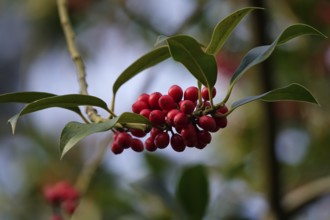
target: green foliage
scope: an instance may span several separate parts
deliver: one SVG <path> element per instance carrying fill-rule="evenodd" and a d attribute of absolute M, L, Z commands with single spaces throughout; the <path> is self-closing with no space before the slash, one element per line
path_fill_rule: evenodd
<path fill-rule="evenodd" d="M 204 215 L 208 205 L 209 197 L 209 191 L 208 176 L 205 167 L 201 165 L 194 165 L 196 166 L 189 167 L 184 170 L 177 186 L 177 193 L 176 191 L 177 198 L 187 215 L 188 219 L 197 220 L 202 219 Z"/>
<path fill-rule="evenodd" d="M 217 67 L 215 56 L 222 47 L 234 29 L 243 18 L 252 11 L 261 8 L 249 7 L 237 11 L 228 16 L 218 23 L 214 28 L 212 38 L 207 47 L 200 44 L 197 40 L 190 36 L 184 35 L 169 36 L 162 41 L 167 43 L 157 48 L 142 56 L 134 62 L 118 76 L 112 88 L 113 93 L 113 97 L 110 111 L 104 101 L 94 96 L 76 94 L 57 96 L 53 94 L 36 92 L 24 92 L 4 94 L 0 96 L 0 103 L 11 102 L 19 102 L 28 103 L 20 112 L 9 119 L 14 133 L 19 117 L 33 112 L 53 107 L 60 107 L 74 112 L 80 115 L 87 124 L 83 124 L 78 122 L 69 122 L 62 131 L 60 147 L 61 157 L 71 149 L 80 140 L 93 133 L 107 131 L 113 128 L 136 128 L 144 130 L 151 126 L 149 121 L 145 118 L 139 115 L 131 113 L 124 113 L 116 117 L 113 112 L 115 105 L 115 96 L 120 87 L 142 71 L 159 63 L 170 57 L 184 65 L 196 79 L 200 88 L 201 83 L 211 89 L 217 81 Z M 285 29 L 276 39 L 272 44 L 258 47 L 251 49 L 244 57 L 231 78 L 230 85 L 225 98 L 218 106 L 226 103 L 229 98 L 234 85 L 246 72 L 250 68 L 266 60 L 273 52 L 276 47 L 296 37 L 304 35 L 316 35 L 325 37 L 322 33 L 310 26 L 303 24 L 295 24 Z M 237 108 L 243 105 L 256 100 L 267 101 L 301 101 L 313 103 L 318 103 L 312 95 L 307 89 L 298 84 L 292 84 L 288 86 L 273 90 L 260 95 L 245 98 L 234 103 L 228 114 Z M 99 107 L 110 113 L 109 119 L 102 119 L 91 124 L 85 119 L 78 106 L 84 106 Z M 186 185 L 186 178 L 195 178 L 189 171 L 185 171 L 181 185 Z M 197 212 L 197 215 L 201 215 L 202 211 L 195 210 L 195 204 L 191 204 L 191 207 L 186 207 L 191 212 Z M 179 198 L 184 199 L 185 190 L 180 186 L 178 191 Z M 204 175 L 202 168 L 197 166 L 195 175 Z"/>

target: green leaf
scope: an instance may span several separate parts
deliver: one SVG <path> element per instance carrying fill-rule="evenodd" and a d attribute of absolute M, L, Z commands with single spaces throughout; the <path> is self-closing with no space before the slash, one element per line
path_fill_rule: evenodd
<path fill-rule="evenodd" d="M 188 219 L 197 220 L 203 219 L 208 203 L 209 199 L 209 190 L 207 173 L 205 167 L 201 165 L 197 165 L 195 166 L 189 167 L 184 170 L 179 181 L 176 194 L 178 200 L 188 216 L 187 220 Z"/>
<path fill-rule="evenodd" d="M 123 124 L 128 123 L 144 125 L 150 126 L 150 121 L 143 116 L 134 113 L 126 112 L 116 118 L 106 121 L 98 123 L 86 124 L 81 123 L 77 122 L 70 122 L 66 125 L 62 131 L 60 139 L 60 152 L 61 158 L 81 140 L 90 135 L 95 133 L 107 131 L 114 127 L 118 123 Z"/>
<path fill-rule="evenodd" d="M 170 37 L 166 40 L 170 50 L 171 55 L 173 59 L 183 64 L 190 72 L 196 79 L 209 88 L 211 88 L 215 85 L 217 78 L 217 66 L 216 61 L 213 55 L 207 54 L 202 50 L 201 45 L 193 38 L 189 36 L 183 35 L 176 36 Z"/>
<path fill-rule="evenodd" d="M 8 103 L 12 102 L 19 103 L 28 103 L 41 99 L 49 97 L 55 96 L 57 95 L 49 93 L 41 92 L 17 92 L 15 93 L 9 93 L 1 94 L 0 97 L 0 103 Z"/>
<path fill-rule="evenodd" d="M 316 35 L 326 37 L 321 32 L 310 26 L 303 24 L 295 24 L 285 29 L 277 38 L 271 45 L 260 46 L 252 49 L 244 56 L 240 64 L 234 73 L 230 81 L 231 87 L 240 79 L 247 70 L 256 65 L 262 62 L 268 58 L 273 52 L 276 46 L 280 45 L 296 37 L 303 35 Z"/>
<path fill-rule="evenodd" d="M 244 17 L 252 11 L 257 9 L 261 9 L 263 8 L 253 7 L 248 7 L 241 9 L 231 14 L 218 23 L 214 29 L 212 35 L 211 40 L 206 50 L 206 53 L 216 55 L 220 50 L 234 29 Z"/>
<path fill-rule="evenodd" d="M 114 99 L 117 92 L 122 85 L 139 73 L 144 70 L 161 62 L 170 57 L 170 54 L 167 46 L 162 46 L 144 55 L 137 60 L 122 72 L 119 76 L 114 83 L 113 88 L 113 99 Z"/>
<path fill-rule="evenodd" d="M 76 94 L 71 95 L 53 96 L 37 100 L 26 105 L 20 112 L 9 119 L 10 125 L 11 123 L 13 133 L 14 133 L 16 126 L 19 117 L 24 115 L 30 113 L 49 108 L 55 107 L 59 107 L 67 109 L 77 113 L 77 114 L 82 115 L 78 106 L 83 105 L 87 105 L 100 107 L 108 111 L 106 103 L 102 100 L 98 98 L 93 96 Z"/>
<path fill-rule="evenodd" d="M 294 83 L 284 87 L 276 89 L 270 91 L 257 96 L 250 96 L 235 102 L 232 105 L 232 109 L 236 109 L 236 108 L 251 102 L 254 101 L 259 100 L 267 102 L 288 101 L 295 101 L 306 102 L 316 104 L 318 104 L 317 100 L 316 100 L 310 92 L 310 91 L 301 85 L 296 83 Z"/>

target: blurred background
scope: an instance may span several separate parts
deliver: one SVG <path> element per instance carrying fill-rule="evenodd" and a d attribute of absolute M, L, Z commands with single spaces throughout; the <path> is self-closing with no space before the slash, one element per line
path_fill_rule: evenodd
<path fill-rule="evenodd" d="M 203 150 L 188 149 L 181 153 L 174 152 L 170 148 L 152 153 L 126 151 L 119 155 L 114 155 L 108 150 L 77 210 L 76 219 L 124 219 L 198 219 L 185 212 L 184 205 L 177 195 L 178 188 L 199 186 L 187 173 L 201 168 L 206 175 L 208 197 L 204 219 L 300 219 L 330 219 L 330 114 L 330 43 L 327 38 L 303 36 L 277 48 L 269 61 L 254 68 L 242 78 L 233 91 L 229 104 L 248 95 L 254 95 L 295 82 L 305 85 L 316 97 L 321 106 L 302 103 L 252 103 L 240 108 L 228 117 L 228 127 L 213 135 L 213 142 Z M 330 2 L 326 0 L 277 1 L 239 0 L 160 0 L 156 1 L 140 0 L 68 0 L 71 18 L 76 34 L 77 43 L 86 65 L 88 87 L 89 93 L 111 103 L 112 85 L 118 75 L 129 65 L 142 55 L 152 49 L 159 35 L 190 34 L 205 44 L 210 40 L 213 28 L 222 18 L 245 6 L 260 6 L 266 9 L 250 13 L 240 24 L 217 56 L 219 71 L 216 101 L 220 101 L 225 94 L 231 75 L 246 52 L 253 47 L 263 44 L 270 44 L 283 29 L 293 23 L 306 23 L 318 29 L 326 35 L 330 36 Z M 59 156 L 59 138 L 63 127 L 70 121 L 82 121 L 75 114 L 59 109 L 49 109 L 20 118 L 15 136 L 6 121 L 19 111 L 22 105 L 12 104 L 0 104 L 0 220 L 50 219 L 52 211 L 43 198 L 42 187 L 64 179 L 74 183 L 82 170 L 102 145 L 109 145 L 110 133 L 94 134 L 81 142 L 61 160 Z M 60 95 L 79 92 L 76 70 L 68 52 L 59 20 L 55 1 L 32 0 L 21 1 L 0 0 L 0 93 L 24 91 L 38 91 L 54 93 Z M 135 77 L 120 89 L 117 96 L 116 114 L 129 110 L 140 93 L 166 92 L 171 85 L 178 84 L 184 89 L 197 83 L 183 66 L 169 59 Z M 202 196 L 196 190 L 191 192 L 186 199 L 199 202 Z"/>

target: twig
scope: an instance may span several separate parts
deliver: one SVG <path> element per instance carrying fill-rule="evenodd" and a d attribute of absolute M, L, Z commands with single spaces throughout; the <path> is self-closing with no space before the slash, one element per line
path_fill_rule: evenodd
<path fill-rule="evenodd" d="M 88 85 L 86 80 L 86 76 L 85 65 L 83 60 L 77 48 L 75 41 L 75 34 L 72 27 L 69 17 L 67 7 L 67 0 L 57 0 L 57 4 L 59 16 L 64 34 L 66 39 L 67 47 L 73 61 L 76 66 L 77 70 L 78 79 L 80 90 L 80 94 L 87 95 L 88 95 L 88 93 L 87 89 Z M 86 112 L 89 118 L 92 122 L 99 122 L 103 120 L 98 114 L 97 116 L 96 110 L 91 106 L 87 106 L 86 108 Z"/>

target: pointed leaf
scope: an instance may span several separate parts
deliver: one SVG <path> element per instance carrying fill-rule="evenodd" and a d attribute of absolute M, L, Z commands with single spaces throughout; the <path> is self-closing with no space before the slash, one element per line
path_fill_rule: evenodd
<path fill-rule="evenodd" d="M 98 98 L 93 96 L 76 94 L 75 94 L 70 95 L 54 96 L 37 100 L 26 105 L 20 112 L 9 119 L 10 125 L 11 123 L 13 133 L 14 133 L 16 126 L 18 120 L 20 116 L 37 111 L 42 110 L 47 108 L 58 107 L 64 108 L 75 112 L 80 115 L 81 115 L 80 108 L 79 110 L 78 106 L 83 105 L 88 105 L 100 107 L 108 111 L 106 103 L 102 100 Z"/>
<path fill-rule="evenodd" d="M 28 103 L 41 99 L 49 97 L 55 96 L 57 95 L 49 93 L 41 92 L 17 92 L 15 93 L 9 93 L 1 94 L 0 97 L 0 103 L 7 103 L 11 102 L 20 103 Z"/>
<path fill-rule="evenodd" d="M 146 125 L 150 126 L 150 121 L 143 116 L 134 113 L 126 112 L 118 117 L 104 122 L 88 124 L 85 124 L 77 122 L 70 122 L 66 125 L 62 131 L 60 139 L 60 152 L 61 158 L 81 140 L 90 135 L 96 133 L 110 130 L 112 128 L 118 123 L 124 124 L 127 123 L 132 123 Z"/>
<path fill-rule="evenodd" d="M 242 9 L 241 9 L 231 14 L 218 23 L 214 29 L 211 40 L 206 50 L 206 53 L 214 55 L 218 53 L 234 29 L 244 17 L 252 11 L 256 9 L 261 9 L 263 8 L 253 7 L 247 7 Z"/>
<path fill-rule="evenodd" d="M 209 88 L 213 87 L 215 85 L 217 78 L 217 65 L 215 59 L 213 55 L 207 54 L 202 50 L 201 45 L 193 38 L 189 36 L 183 35 L 180 35 L 171 37 L 166 40 L 168 44 L 170 51 L 171 55 L 173 59 L 183 64 L 190 72 L 196 79 Z"/>
<path fill-rule="evenodd" d="M 235 102 L 232 105 L 232 109 L 234 109 L 251 102 L 254 101 L 259 100 L 268 102 L 287 101 L 295 101 L 306 102 L 316 104 L 318 104 L 317 100 L 316 100 L 310 92 L 304 87 L 299 84 L 294 83 L 284 87 L 276 89 L 270 91 L 257 96 L 250 96 Z"/>
<path fill-rule="evenodd" d="M 120 87 L 129 80 L 142 71 L 161 62 L 170 57 L 170 53 L 169 52 L 168 47 L 164 46 L 156 49 L 144 55 L 137 60 L 122 72 L 118 78 L 116 80 L 113 86 L 113 93 L 114 97 Z"/>
<path fill-rule="evenodd" d="M 209 190 L 207 173 L 204 166 L 200 165 L 195 166 L 191 167 L 185 169 L 182 174 L 178 184 L 176 193 L 178 200 L 188 216 L 187 220 L 188 219 L 196 220 L 203 219 L 208 203 L 209 199 Z"/>
<path fill-rule="evenodd" d="M 273 52 L 276 46 L 280 45 L 296 37 L 303 35 L 317 35 L 325 37 L 326 36 L 312 27 L 304 24 L 295 24 L 285 29 L 271 45 L 260 46 L 252 49 L 244 56 L 240 64 L 233 75 L 230 83 L 231 87 L 237 82 L 239 78 L 241 78 L 246 71 L 257 64 L 261 63 L 269 57 Z"/>

